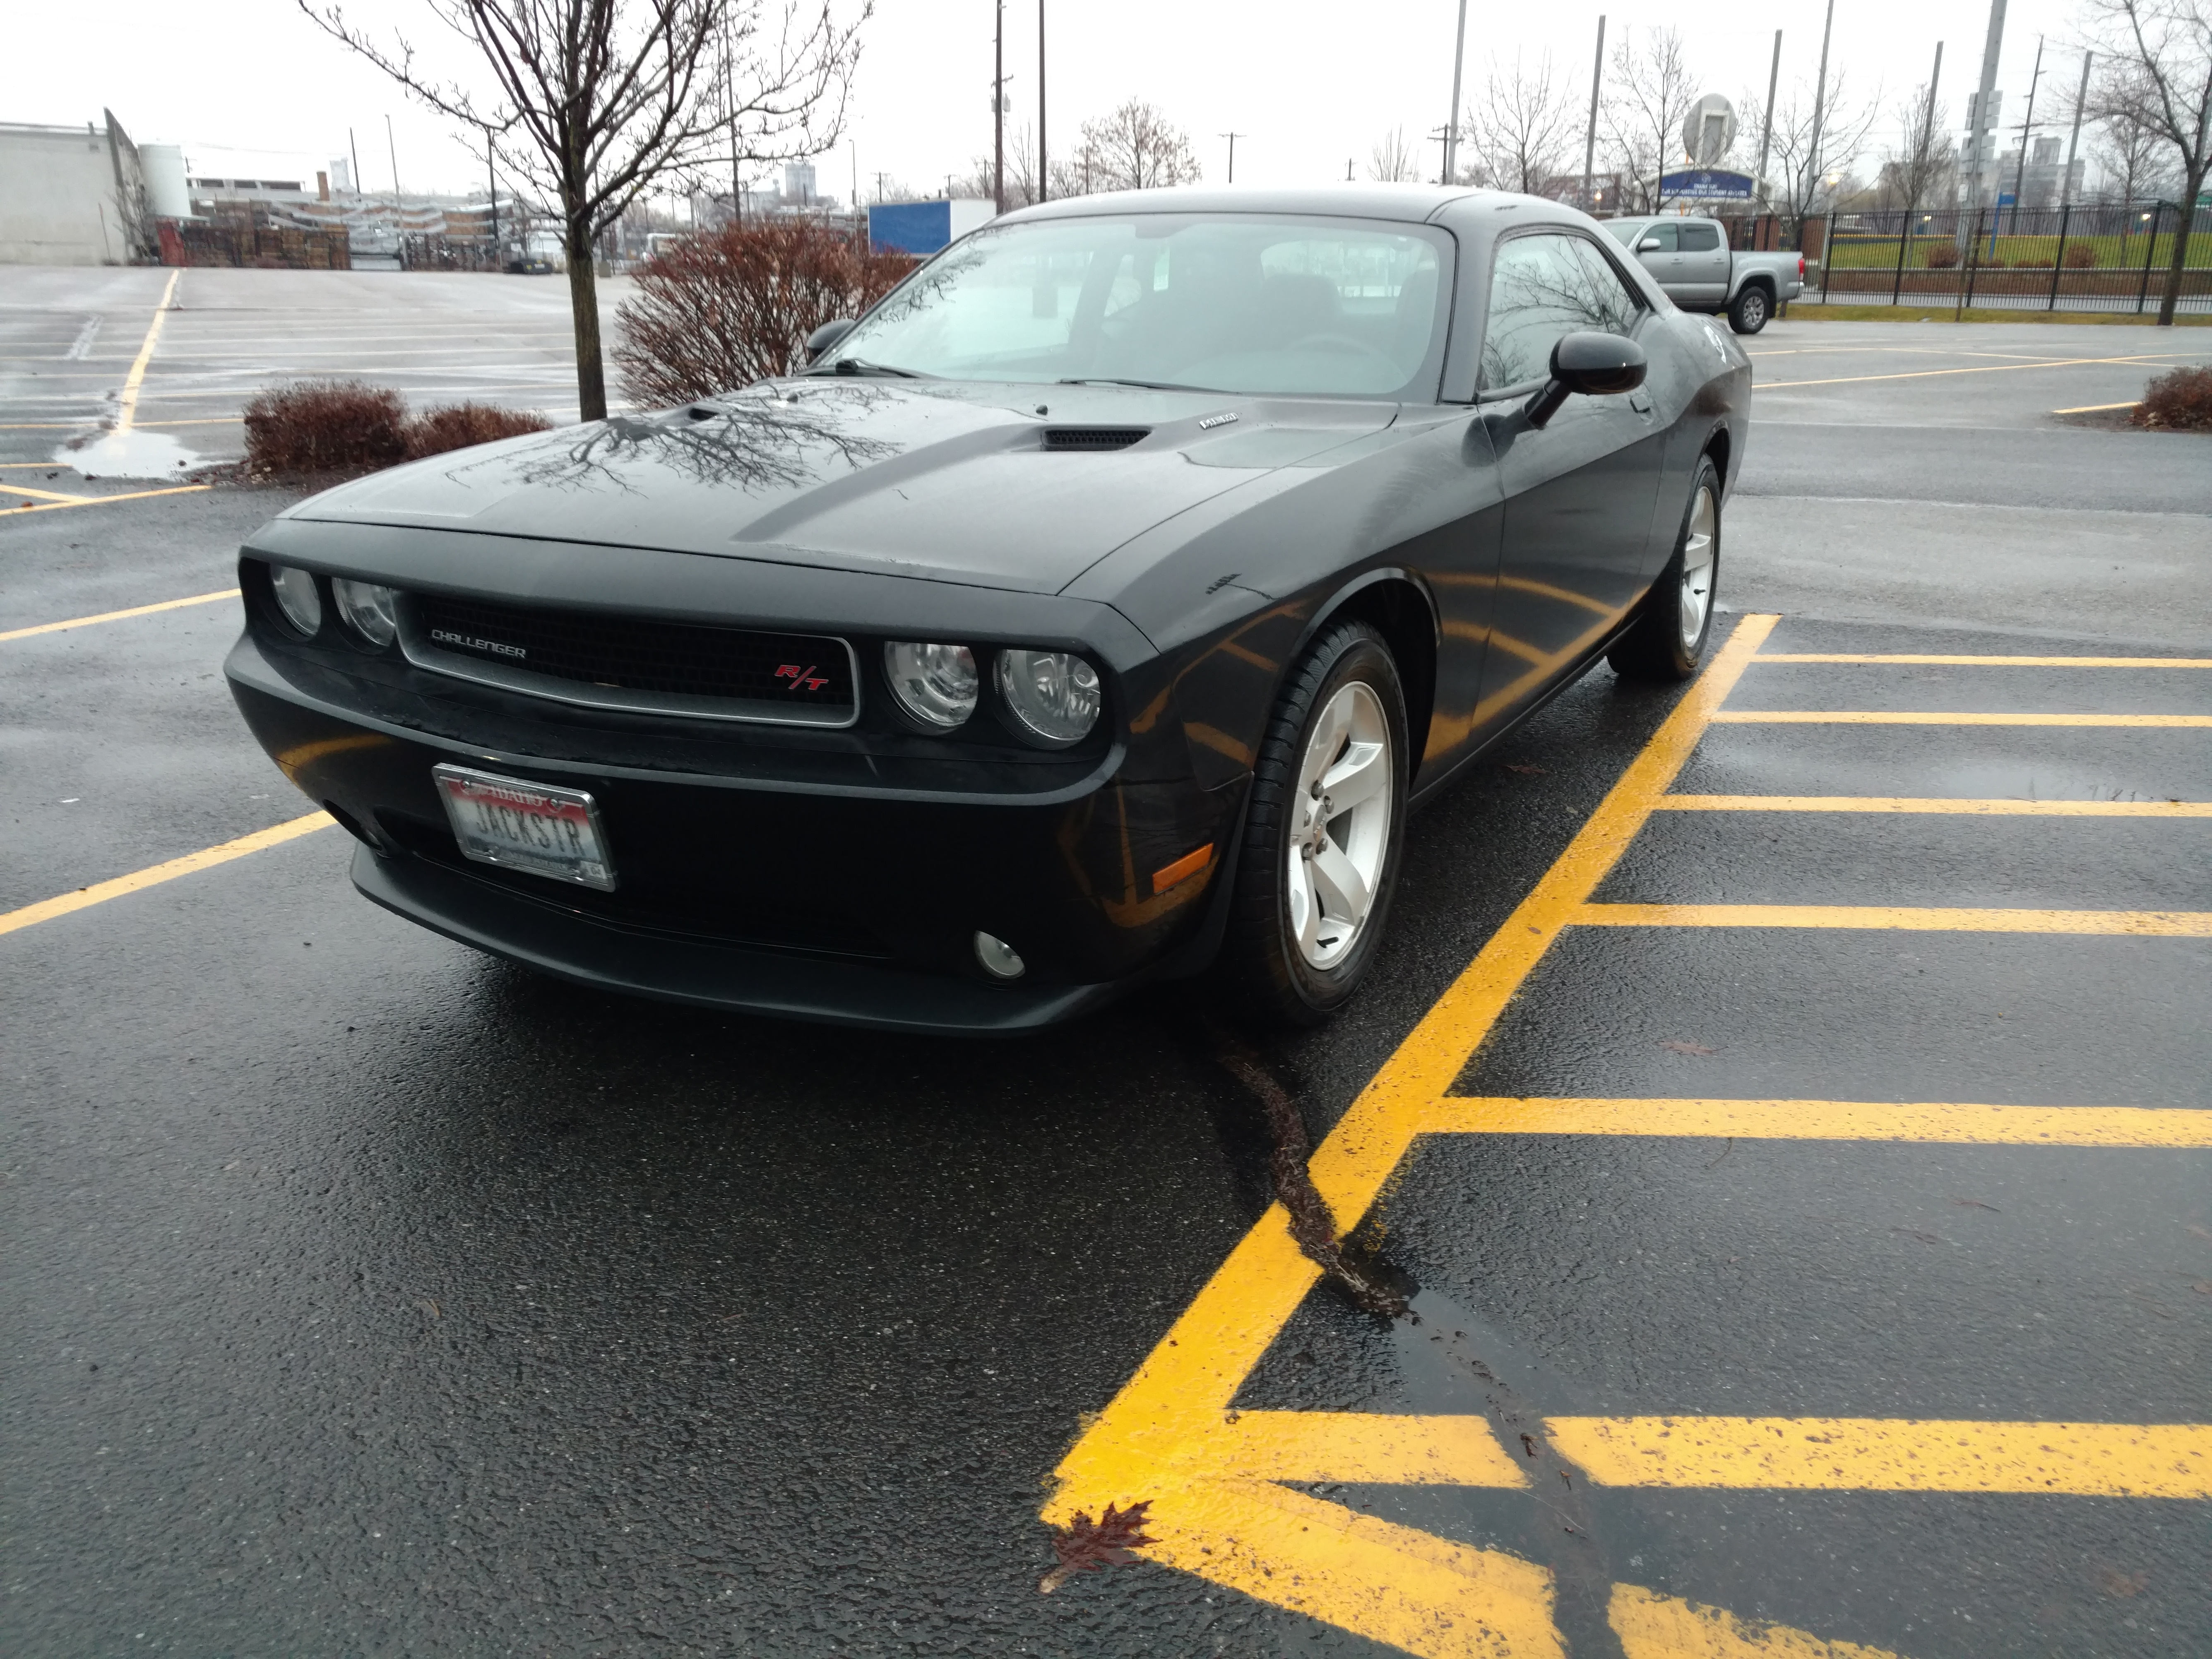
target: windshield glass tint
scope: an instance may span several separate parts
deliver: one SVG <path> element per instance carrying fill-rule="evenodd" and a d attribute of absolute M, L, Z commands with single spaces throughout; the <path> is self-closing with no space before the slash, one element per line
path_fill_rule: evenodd
<path fill-rule="evenodd" d="M 892 295 L 830 355 L 947 379 L 1045 383 L 1073 379 L 1122 380 L 1251 394 L 1434 398 L 1442 348 L 1448 237 L 1425 227 L 1238 216 L 1160 216 L 1051 222 L 984 229 L 956 246 Z"/>

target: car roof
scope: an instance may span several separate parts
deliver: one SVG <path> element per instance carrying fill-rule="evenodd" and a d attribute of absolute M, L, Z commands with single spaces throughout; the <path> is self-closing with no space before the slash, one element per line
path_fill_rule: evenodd
<path fill-rule="evenodd" d="M 1410 222 L 1429 222 L 1455 204 L 1489 201 L 1501 206 L 1523 201 L 1556 209 L 1559 204 L 1542 198 L 1468 187 L 1426 185 L 1340 183 L 1306 187 L 1191 185 L 1103 193 L 1065 198 L 1014 210 L 993 222 L 1020 222 L 1051 219 L 1139 214 L 1278 213 Z"/>

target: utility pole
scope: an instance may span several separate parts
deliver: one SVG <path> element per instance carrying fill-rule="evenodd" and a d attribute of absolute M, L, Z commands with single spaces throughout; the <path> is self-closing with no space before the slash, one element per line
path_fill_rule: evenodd
<path fill-rule="evenodd" d="M 1773 120 L 1773 107 L 1778 85 L 1778 68 L 1783 40 L 1783 30 L 1776 29 L 1771 64 L 1769 84 L 1763 112 L 1761 140 L 1755 176 L 1755 184 L 1762 206 L 1771 210 L 1766 190 L 1765 172 L 1769 158 Z"/>
<path fill-rule="evenodd" d="M 1004 33 L 1004 0 L 995 0 L 994 71 L 993 91 L 994 138 L 994 191 L 996 213 L 1002 215 L 1006 211 L 1004 170 L 1004 115 L 1003 92 L 1005 82 L 1003 57 Z"/>
<path fill-rule="evenodd" d="M 1973 181 L 1973 202 L 1978 207 L 1982 201 L 1985 171 L 1994 162 L 1993 143 L 1984 143 L 1993 128 L 1992 108 L 1995 100 L 1996 80 L 2002 46 L 2007 0 L 1991 0 L 1979 86 L 1971 121 L 1971 176 Z"/>
<path fill-rule="evenodd" d="M 2033 125 L 2033 112 L 2041 71 L 2040 66 L 2044 50 L 2044 37 L 2039 35 L 2037 53 L 2021 129 L 2021 140 L 2016 171 L 2013 219 L 2013 234 L 2018 234 L 2018 220 Z"/>
<path fill-rule="evenodd" d="M 496 148 L 489 137 L 487 146 L 487 164 L 489 201 L 489 224 L 493 258 L 493 266 L 495 272 L 501 265 L 495 173 L 494 161 Z"/>
<path fill-rule="evenodd" d="M 395 214 L 398 211 L 401 190 L 396 160 L 396 140 L 393 137 L 391 118 L 387 113 L 386 117 L 388 146 L 394 180 Z"/>
<path fill-rule="evenodd" d="M 1828 0 L 1816 81 L 1815 104 L 1808 153 L 1808 175 L 1799 218 L 1801 241 L 1803 221 L 1813 203 L 1819 184 L 1825 114 L 1826 74 L 1832 23 L 1834 0 Z M 1824 238 L 1823 259 L 1825 268 L 1826 255 Z"/>
<path fill-rule="evenodd" d="M 741 227 L 743 223 L 743 196 L 738 130 L 734 117 L 733 97 L 733 66 L 728 35 L 728 17 L 726 9 L 723 15 L 721 28 L 723 97 L 726 122 L 729 127 L 731 173 L 732 189 L 732 223 Z"/>
<path fill-rule="evenodd" d="M 1449 185 L 1455 182 L 1458 119 L 1461 110 L 1464 46 L 1467 14 L 1467 0 L 1460 0 L 1455 44 L 1451 106 L 1445 130 L 1443 156 L 1443 175 L 1439 183 Z"/>
<path fill-rule="evenodd" d="M 358 157 L 357 143 L 353 128 L 349 126 L 349 149 L 352 162 L 354 192 L 357 199 L 365 196 L 365 182 L 362 177 Z"/>
<path fill-rule="evenodd" d="M 1048 167 L 1047 153 L 1046 52 L 1045 0 L 1038 0 L 1038 92 L 1039 100 L 1037 130 L 1037 199 L 1041 204 L 1048 199 Z"/>
<path fill-rule="evenodd" d="M 1238 137 L 1250 135 L 1231 131 L 1216 135 L 1228 139 L 1228 183 L 1233 185 L 1234 176 L 1235 143 Z"/>
<path fill-rule="evenodd" d="M 1585 161 L 1583 179 L 1583 204 L 1586 212 L 1594 210 L 1595 202 L 1593 195 L 1595 143 L 1602 76 L 1606 16 L 1601 14 L 1598 21 L 1589 120 L 1586 136 Z"/>
<path fill-rule="evenodd" d="M 2071 137 L 2068 151 L 2065 172 L 2061 182 L 2062 201 L 2069 203 L 2074 169 L 2094 56 L 2094 52 L 2085 52 L 2081 84 L 2077 93 Z"/>

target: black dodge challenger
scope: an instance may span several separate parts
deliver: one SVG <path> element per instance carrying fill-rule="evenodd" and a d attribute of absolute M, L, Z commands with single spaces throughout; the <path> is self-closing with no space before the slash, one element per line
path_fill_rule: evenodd
<path fill-rule="evenodd" d="M 859 321 L 822 329 L 802 372 L 656 415 L 615 418 L 418 462 L 317 495 L 256 532 L 241 551 L 246 627 L 226 667 L 244 717 L 283 772 L 356 837 L 352 878 L 370 900 L 452 938 L 574 981 L 683 1001 L 896 1029 L 1006 1033 L 1064 1019 L 1143 983 L 1210 970 L 1260 1012 L 1310 1024 L 1343 1005 L 1376 959 L 1408 812 L 1594 662 L 1662 680 L 1694 672 L 1711 629 L 1723 501 L 1746 451 L 1749 362 L 1711 319 L 1680 313 L 1589 218 L 1553 202 L 1480 191 L 1379 185 L 1303 191 L 1182 190 L 1073 199 L 1009 215 L 935 256 Z"/>

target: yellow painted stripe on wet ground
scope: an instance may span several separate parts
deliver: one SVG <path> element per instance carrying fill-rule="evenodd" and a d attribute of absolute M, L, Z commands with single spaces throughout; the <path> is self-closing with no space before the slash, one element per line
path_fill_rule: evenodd
<path fill-rule="evenodd" d="M 0 934 L 9 933 L 238 859 L 331 825 L 334 821 L 328 814 L 318 810 L 301 817 L 129 874 L 0 915 Z"/>
<path fill-rule="evenodd" d="M 1654 804 L 1657 810 L 1688 811 L 1759 811 L 2064 817 L 2212 817 L 2212 802 L 2174 800 L 2131 801 L 2045 801 L 2004 799 L 1723 795 L 1688 794 L 1664 796 Z"/>
<path fill-rule="evenodd" d="M 13 508 L 6 516 L 20 516 L 33 513 L 71 509 L 96 505 L 187 493 L 202 493 L 212 487 L 205 484 L 193 484 L 157 489 L 72 498 Z M 3 487 L 0 487 L 0 499 L 9 492 Z"/>
<path fill-rule="evenodd" d="M 1599 1484 L 1611 1486 L 2031 1494 L 2190 1500 L 2212 1497 L 2212 1425 L 1821 1418 L 1547 1418 L 1547 1427 L 1556 1449 Z"/>
<path fill-rule="evenodd" d="M 1571 1135 L 1886 1141 L 2076 1148 L 2212 1148 L 2212 1109 L 2092 1105 L 2065 1107 L 1953 1102 L 1900 1103 L 1744 1098 L 1482 1097 L 1444 1096 L 1434 1102 L 1421 1128 L 1426 1133 Z"/>
<path fill-rule="evenodd" d="M 240 589 L 233 588 L 218 592 L 0 632 L 0 642 L 125 619 L 240 597 Z"/>
<path fill-rule="evenodd" d="M 2008 726 L 2190 728 L 2212 727 L 2212 714 L 2137 714 L 2042 713 L 1868 711 L 1723 710 L 1711 716 L 1716 724 L 1812 724 L 1945 725 Z"/>
<path fill-rule="evenodd" d="M 1608 1602 L 1607 1619 L 1627 1659 L 1899 1659 L 1894 1652 L 1844 1641 L 1824 1639 L 1799 1630 L 1761 1621 L 1747 1624 L 1723 1608 L 1666 1595 L 1639 1586 L 1616 1583 Z"/>
<path fill-rule="evenodd" d="M 1528 1486 L 1528 1478 L 1481 1418 L 1470 1415 L 1391 1415 L 1383 1413 L 1244 1410 L 1226 1419 L 1204 1457 L 1206 1472 L 1261 1480 L 1388 1484 L 1437 1484 L 1518 1489 Z"/>
<path fill-rule="evenodd" d="M 2120 656 L 2056 656 L 1889 653 L 1764 653 L 1753 659 L 1754 663 L 1807 664 L 1866 664 L 1912 665 L 2012 666 L 2086 668 L 2212 669 L 2212 658 L 2164 658 Z"/>
<path fill-rule="evenodd" d="M 143 385 L 155 352 L 162 326 L 182 273 L 180 270 L 172 271 L 137 357 L 129 370 L 118 399 L 116 428 L 118 432 L 128 432 L 135 421 Z"/>
<path fill-rule="evenodd" d="M 1856 906 L 1669 904 L 1583 904 L 1571 917 L 1573 925 L 1639 927 L 1738 927 L 1883 929 L 2065 934 L 2212 937 L 2212 912 L 2081 910 Z"/>

